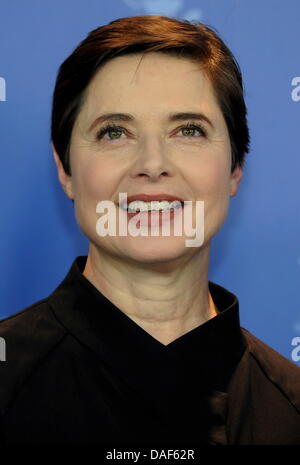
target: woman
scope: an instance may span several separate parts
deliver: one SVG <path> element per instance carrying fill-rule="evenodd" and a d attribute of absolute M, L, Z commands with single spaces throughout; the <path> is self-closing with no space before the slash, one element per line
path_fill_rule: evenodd
<path fill-rule="evenodd" d="M 51 139 L 59 180 L 67 196 L 73 201 L 78 224 L 90 242 L 88 257 L 76 258 L 65 279 L 49 297 L 2 321 L 1 334 L 7 345 L 7 362 L 1 364 L 1 419 L 3 444 L 147 445 L 264 444 L 300 444 L 300 373 L 297 367 L 240 326 L 238 300 L 232 293 L 208 280 L 210 242 L 225 221 L 230 197 L 237 193 L 249 144 L 242 79 L 238 65 L 228 48 L 213 30 L 203 25 L 160 16 L 138 16 L 119 19 L 92 31 L 60 67 L 53 96 Z M 187 246 L 187 229 L 176 235 L 175 228 L 186 218 L 195 234 L 203 232 L 197 246 Z M 108 234 L 104 218 L 115 223 Z M 120 224 L 126 225 L 128 234 L 120 234 Z M 166 236 L 161 231 L 167 225 L 170 229 Z"/>

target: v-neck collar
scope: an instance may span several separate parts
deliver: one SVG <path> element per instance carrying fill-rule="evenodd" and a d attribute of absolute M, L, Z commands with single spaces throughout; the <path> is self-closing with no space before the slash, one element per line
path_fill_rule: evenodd
<path fill-rule="evenodd" d="M 204 391 L 213 389 L 226 392 L 229 380 L 246 347 L 246 342 L 240 327 L 238 300 L 234 295 L 219 285 L 209 282 L 209 289 L 213 300 L 219 311 L 218 315 L 195 328 L 165 346 L 149 334 L 109 300 L 82 274 L 87 257 L 81 256 L 75 259 L 66 277 L 50 297 L 49 302 L 58 320 L 80 341 L 99 355 L 129 383 L 137 389 L 144 387 L 146 379 L 149 384 L 154 374 L 162 379 L 173 380 L 176 385 L 184 383 L 196 371 L 199 375 L 199 388 Z"/>

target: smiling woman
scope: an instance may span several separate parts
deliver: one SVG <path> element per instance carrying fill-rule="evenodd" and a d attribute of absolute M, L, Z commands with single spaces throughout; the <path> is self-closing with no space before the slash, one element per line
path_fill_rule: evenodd
<path fill-rule="evenodd" d="M 63 282 L 45 299 L 1 322 L 0 334 L 7 341 L 8 359 L 1 367 L 0 409 L 3 444 L 125 445 L 130 446 L 230 444 L 300 444 L 300 373 L 297 367 L 240 326 L 238 298 L 230 292 L 207 279 L 211 241 L 226 219 L 230 198 L 237 194 L 242 176 L 245 156 L 250 147 L 241 72 L 231 52 L 212 28 L 167 17 L 150 15 L 118 19 L 92 31 L 60 66 L 53 97 L 51 140 L 59 180 L 67 196 L 73 201 L 78 224 L 90 242 L 88 256 L 76 258 Z M 103 234 L 103 213 L 108 204 L 117 212 L 116 222 L 127 226 L 133 221 L 141 234 Z M 186 228 L 178 235 L 176 227 L 189 216 L 196 234 L 203 227 L 203 240 L 196 247 L 186 247 Z M 204 205 L 203 216 L 199 215 L 198 204 Z M 120 194 L 126 194 L 126 201 L 120 200 Z M 169 234 L 162 234 L 167 223 Z"/>

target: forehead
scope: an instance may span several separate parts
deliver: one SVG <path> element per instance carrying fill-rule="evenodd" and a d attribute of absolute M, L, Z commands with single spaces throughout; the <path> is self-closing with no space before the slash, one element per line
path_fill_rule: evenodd
<path fill-rule="evenodd" d="M 178 111 L 182 107 L 192 110 L 203 110 L 213 113 L 220 113 L 219 107 L 215 97 L 212 85 L 202 68 L 200 64 L 186 58 L 170 56 L 164 53 L 152 52 L 144 54 L 132 54 L 114 58 L 107 62 L 96 74 L 87 88 L 83 107 L 84 115 L 88 118 L 92 117 L 99 109 L 111 111 L 115 110 L 122 111 L 142 112 L 155 116 L 166 112 L 166 108 L 170 111 Z"/>

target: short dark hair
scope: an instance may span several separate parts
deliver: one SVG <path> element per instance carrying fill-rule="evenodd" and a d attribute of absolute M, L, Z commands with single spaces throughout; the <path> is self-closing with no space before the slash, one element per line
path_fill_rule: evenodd
<path fill-rule="evenodd" d="M 242 75 L 238 64 L 234 56 L 216 32 L 210 27 L 201 23 L 155 15 L 146 15 L 121 18 L 93 30 L 87 36 L 61 65 L 59 69 L 53 95 L 51 125 L 51 140 L 61 160 L 66 174 L 71 174 L 69 154 L 72 130 L 76 119 L 84 102 L 84 92 L 97 72 L 107 61 L 118 56 L 127 55 L 135 53 L 162 52 L 171 55 L 190 59 L 201 64 L 201 68 L 210 80 L 217 100 L 227 125 L 231 144 L 232 159 L 231 172 L 238 165 L 242 167 L 244 163 L 245 155 L 249 150 L 250 139 L 247 121 L 247 110 L 244 98 Z"/>

